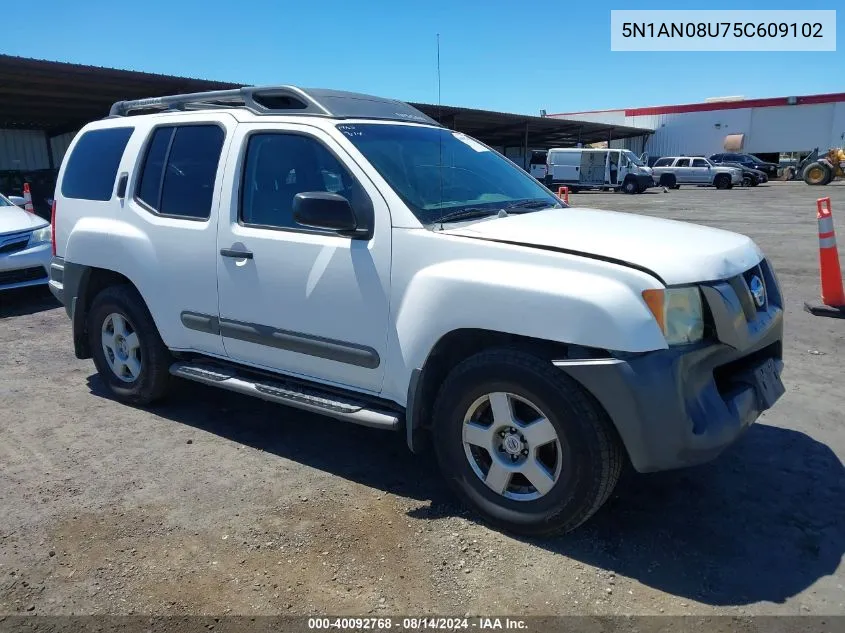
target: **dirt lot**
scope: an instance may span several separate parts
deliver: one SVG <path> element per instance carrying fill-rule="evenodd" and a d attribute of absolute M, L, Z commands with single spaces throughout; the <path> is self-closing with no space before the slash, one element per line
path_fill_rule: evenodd
<path fill-rule="evenodd" d="M 626 478 L 603 510 L 577 533 L 557 539 L 519 540 L 490 529 L 467 516 L 444 488 L 428 458 L 409 456 L 399 437 L 347 425 L 192 384 L 181 384 L 167 404 L 148 410 L 133 409 L 109 399 L 90 362 L 73 358 L 68 319 L 45 290 L 0 295 L 0 613 L 313 614 L 682 614 L 845 613 L 845 468 L 845 425 L 842 358 L 845 353 L 845 321 L 817 319 L 802 311 L 802 301 L 818 296 L 815 197 L 830 194 L 841 232 L 845 235 L 845 183 L 812 189 L 801 183 L 774 183 L 753 189 L 654 191 L 641 195 L 583 193 L 572 197 L 574 205 L 625 210 L 709 224 L 752 235 L 776 264 L 787 300 L 785 398 L 715 463 L 684 471 Z"/>

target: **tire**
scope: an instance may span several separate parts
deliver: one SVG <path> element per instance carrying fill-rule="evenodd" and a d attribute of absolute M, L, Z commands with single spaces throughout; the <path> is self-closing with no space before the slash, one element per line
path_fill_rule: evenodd
<path fill-rule="evenodd" d="M 732 188 L 732 184 L 730 176 L 726 174 L 718 174 L 714 180 L 714 184 L 717 189 L 728 189 Z"/>
<path fill-rule="evenodd" d="M 636 181 L 632 178 L 627 178 L 623 183 L 622 187 L 622 191 L 627 194 L 633 194 L 638 193 L 639 186 Z"/>
<path fill-rule="evenodd" d="M 517 350 L 499 349 L 482 352 L 462 362 L 452 370 L 440 389 L 434 407 L 432 436 L 439 465 L 448 483 L 458 496 L 490 523 L 510 532 L 525 535 L 537 535 L 571 531 L 586 521 L 604 504 L 616 485 L 622 468 L 624 451 L 614 427 L 601 406 L 572 379 L 540 358 Z M 516 428 L 520 440 L 544 418 L 543 430 L 553 429 L 555 440 L 533 446 L 530 440 L 515 449 L 519 457 L 504 450 L 510 431 L 507 425 L 498 426 L 499 419 L 493 419 L 491 401 L 486 394 L 507 398 L 513 412 L 522 420 L 528 418 L 539 421 Z M 556 459 L 545 463 L 544 493 L 523 475 L 500 478 L 502 490 L 493 490 L 482 478 L 490 478 L 490 470 L 496 462 L 498 473 L 521 467 L 531 461 L 534 465 L 554 454 Z M 471 427 L 493 441 L 502 443 L 497 449 L 484 449 L 465 443 L 465 431 Z M 474 410 L 482 411 L 490 422 L 487 427 L 465 422 L 467 415 Z M 506 439 L 502 439 L 496 428 L 506 429 Z M 513 465 L 513 459 L 525 460 Z M 487 470 L 482 470 L 486 458 Z"/>
<path fill-rule="evenodd" d="M 675 174 L 661 174 L 659 181 L 659 185 L 665 187 L 672 189 L 677 188 L 677 180 Z"/>
<path fill-rule="evenodd" d="M 169 368 L 172 362 L 171 355 L 161 339 L 151 315 L 139 293 L 130 285 L 119 285 L 105 288 L 95 298 L 89 312 L 87 326 L 94 363 L 102 380 L 118 400 L 135 405 L 146 405 L 162 398 L 167 392 L 170 382 Z M 108 337 L 109 332 L 113 333 L 110 341 L 112 346 L 107 349 L 105 341 Z M 113 366 L 121 368 L 120 377 Z M 122 328 L 118 322 L 121 318 L 125 322 Z"/>
<path fill-rule="evenodd" d="M 672 187 L 671 188 L 671 189 L 678 190 L 682 187 L 681 186 L 680 184 L 677 184 Z"/>
<path fill-rule="evenodd" d="M 803 172 L 803 180 L 809 185 L 827 185 L 832 180 L 833 174 L 831 168 L 825 163 L 820 161 L 816 161 L 807 165 Z"/>
<path fill-rule="evenodd" d="M 747 187 L 757 186 L 756 185 L 756 179 L 751 176 L 747 175 L 743 177 L 742 182 L 742 186 Z"/>

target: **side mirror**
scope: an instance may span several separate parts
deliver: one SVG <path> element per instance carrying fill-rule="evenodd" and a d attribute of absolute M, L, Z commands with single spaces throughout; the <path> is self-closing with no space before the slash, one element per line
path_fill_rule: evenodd
<path fill-rule="evenodd" d="M 358 219 L 348 200 L 344 197 L 338 194 L 327 192 L 315 191 L 296 194 L 293 201 L 293 210 L 294 220 L 299 224 L 306 227 L 332 231 L 352 237 L 367 235 L 368 227 L 359 225 Z"/>
<path fill-rule="evenodd" d="M 13 196 L 8 196 L 9 201 L 13 203 L 16 206 L 23 208 L 25 207 L 25 199 L 20 196 L 11 195 Z"/>

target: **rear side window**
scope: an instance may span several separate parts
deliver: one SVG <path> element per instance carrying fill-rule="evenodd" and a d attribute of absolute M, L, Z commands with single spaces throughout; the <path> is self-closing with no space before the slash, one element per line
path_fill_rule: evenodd
<path fill-rule="evenodd" d="M 68 160 L 62 181 L 61 192 L 64 197 L 100 201 L 108 201 L 112 198 L 116 176 L 123 153 L 134 128 L 130 127 L 120 127 L 87 131 L 81 136 Z"/>
<path fill-rule="evenodd" d="M 654 167 L 660 167 L 671 166 L 673 162 L 674 158 L 662 158 L 658 160 L 654 163 Z"/>
<path fill-rule="evenodd" d="M 530 165 L 546 165 L 547 153 L 545 152 L 541 152 L 535 151 L 530 154 Z"/>
<path fill-rule="evenodd" d="M 675 166 L 678 167 L 689 167 L 690 165 L 690 159 L 686 158 L 687 159 L 679 159 L 676 164 Z"/>
<path fill-rule="evenodd" d="M 216 125 L 201 125 L 169 126 L 155 128 L 148 146 L 136 194 L 137 199 L 158 214 L 184 218 L 205 220 L 209 218 L 216 176 L 225 134 L 223 129 Z"/>

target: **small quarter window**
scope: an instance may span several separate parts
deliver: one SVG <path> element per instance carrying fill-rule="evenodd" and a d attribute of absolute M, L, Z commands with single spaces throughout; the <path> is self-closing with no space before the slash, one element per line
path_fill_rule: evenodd
<path fill-rule="evenodd" d="M 126 146 L 134 128 L 130 127 L 89 130 L 81 136 L 68 160 L 63 177 L 61 192 L 64 197 L 97 201 L 108 201 L 112 198 L 117 172 Z"/>

